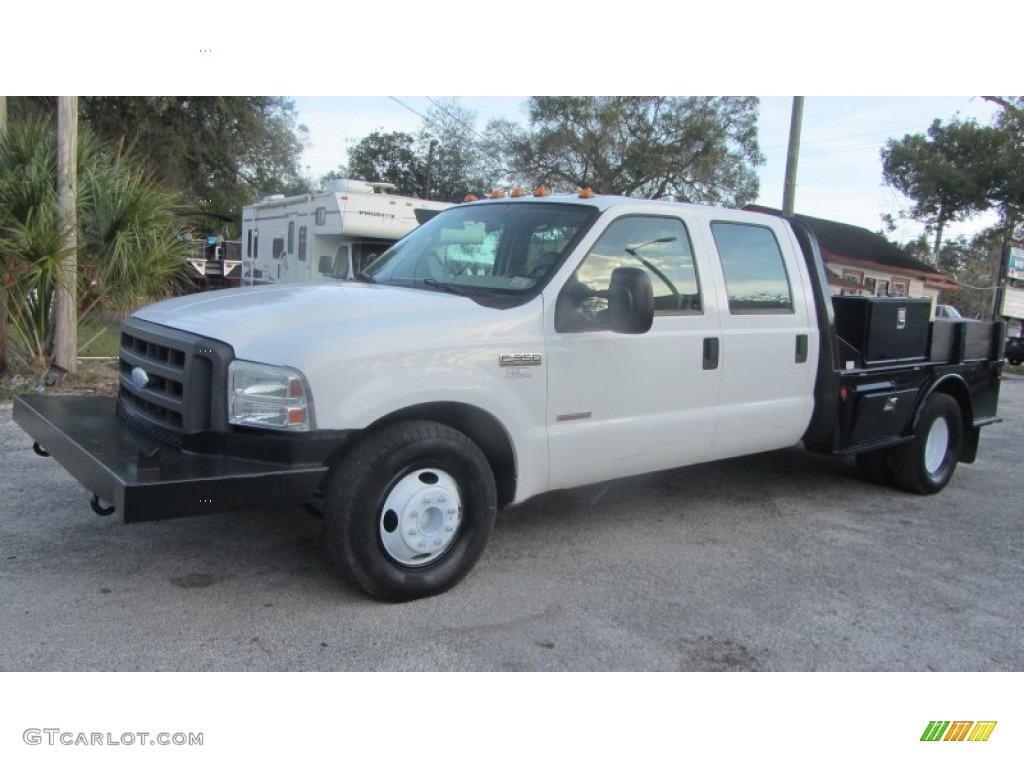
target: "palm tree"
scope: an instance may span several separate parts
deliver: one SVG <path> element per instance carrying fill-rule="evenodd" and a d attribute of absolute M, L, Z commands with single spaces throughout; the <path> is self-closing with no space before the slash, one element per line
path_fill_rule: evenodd
<path fill-rule="evenodd" d="M 102 145 L 84 128 L 80 133 L 77 150 L 78 182 L 78 289 L 80 317 L 100 307 L 124 312 L 146 301 L 174 292 L 186 275 L 178 195 L 160 187 L 139 163 L 113 145 Z M 24 361 L 40 369 L 46 365 L 52 349 L 54 329 L 54 295 L 61 263 L 67 254 L 57 208 L 55 131 L 51 120 L 37 119 L 9 124 L 0 137 L 0 265 L 4 279 L 14 353 Z"/>

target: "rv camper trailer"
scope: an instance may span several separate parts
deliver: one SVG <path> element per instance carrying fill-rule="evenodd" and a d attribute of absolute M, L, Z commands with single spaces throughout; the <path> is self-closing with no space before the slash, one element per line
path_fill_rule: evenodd
<path fill-rule="evenodd" d="M 324 190 L 296 196 L 272 195 L 243 208 L 241 285 L 245 286 L 263 284 L 310 283 L 352 279 L 395 242 L 450 204 L 391 194 L 392 184 L 335 178 Z"/>

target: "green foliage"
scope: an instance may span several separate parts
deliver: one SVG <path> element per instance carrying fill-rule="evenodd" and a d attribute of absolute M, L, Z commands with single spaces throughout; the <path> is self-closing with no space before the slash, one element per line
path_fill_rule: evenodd
<path fill-rule="evenodd" d="M 476 112 L 461 106 L 456 99 L 443 99 L 433 102 L 433 106 L 427 111 L 426 119 L 417 138 L 417 151 L 426 168 L 428 161 L 430 166 L 430 182 L 425 194 L 426 198 L 460 203 L 469 192 L 479 194 L 493 185 L 494 180 L 488 176 L 485 164 L 485 150 L 482 138 L 475 130 Z"/>
<path fill-rule="evenodd" d="M 280 97 L 85 97 L 79 99 L 80 124 L 91 129 L 101 142 L 115 144 L 146 165 L 163 186 L 180 191 L 198 229 L 213 229 L 229 237 L 238 235 L 238 231 L 225 228 L 227 222 L 239 222 L 241 208 L 253 200 L 274 193 L 294 194 L 308 191 L 311 183 L 301 175 L 299 161 L 308 130 L 297 122 L 293 101 Z M 53 116 L 54 105 L 52 97 L 16 97 L 11 100 L 11 120 Z"/>
<path fill-rule="evenodd" d="M 909 213 L 913 219 L 925 222 L 936 234 L 933 253 L 939 253 L 944 228 L 948 223 L 958 221 L 988 208 L 997 170 L 993 162 L 1000 139 L 995 128 L 978 125 L 974 120 L 962 121 L 956 120 L 946 125 L 936 119 L 925 134 L 907 135 L 901 140 L 889 140 L 882 153 L 883 181 L 915 202 Z"/>
<path fill-rule="evenodd" d="M 1004 107 L 995 122 L 995 128 L 998 132 L 999 138 L 992 164 L 994 171 L 991 181 L 990 198 L 1000 211 L 1004 221 L 1010 228 L 1024 221 L 1024 97 L 988 97 Z"/>
<path fill-rule="evenodd" d="M 78 141 L 77 217 L 78 221 L 77 290 L 80 316 L 99 306 L 122 310 L 172 291 L 177 278 L 184 279 L 185 267 L 177 196 L 157 185 L 152 176 L 139 170 L 130 157 L 115 147 L 101 144 L 89 131 L 82 129 Z M 0 137 L 0 265 L 3 269 L 6 304 L 16 353 L 25 362 L 43 366 L 51 353 L 54 330 L 54 296 L 66 251 L 65 227 L 57 205 L 56 130 L 48 118 L 11 123 Z"/>
<path fill-rule="evenodd" d="M 756 199 L 759 190 L 755 168 L 764 162 L 757 140 L 758 99 L 751 97 L 533 97 L 529 109 L 530 129 L 524 130 L 508 124 L 493 127 L 502 131 L 506 163 L 512 176 L 566 192 L 587 186 L 601 193 L 738 206 Z"/>
<path fill-rule="evenodd" d="M 371 181 L 383 181 L 395 184 L 397 193 L 436 200 L 459 202 L 470 192 L 478 194 L 490 188 L 495 182 L 486 163 L 485 145 L 475 130 L 476 112 L 461 107 L 456 99 L 441 99 L 432 105 L 415 137 L 409 133 L 374 131 L 353 145 L 349 152 L 349 164 L 326 177 L 343 176 Z"/>
<path fill-rule="evenodd" d="M 938 302 L 952 304 L 967 318 L 989 318 L 991 314 L 1004 233 L 1001 228 L 986 229 L 972 238 L 961 236 L 944 241 L 941 246 L 936 263 L 936 268 L 959 285 L 958 289 L 945 292 Z M 909 256 L 927 261 L 932 257 L 932 246 L 923 237 L 900 246 Z"/>
<path fill-rule="evenodd" d="M 5 220 L 0 229 L 0 251 L 3 255 L 7 309 L 10 325 L 22 346 L 14 349 L 26 360 L 42 365 L 48 357 L 54 341 L 55 321 L 55 290 L 59 282 L 62 262 L 68 253 L 65 237 L 66 230 L 60 219 L 60 213 L 55 199 L 43 201 L 29 209 L 23 220 Z"/>
<path fill-rule="evenodd" d="M 404 133 L 373 132 L 352 147 L 348 169 L 338 169 L 352 177 L 393 182 L 405 193 L 458 203 L 468 193 L 483 194 L 495 186 L 547 187 L 570 192 L 586 185 L 599 192 L 740 206 L 757 198 L 758 184 L 755 168 L 764 162 L 757 143 L 757 98 L 726 97 L 536 97 L 530 100 L 530 126 L 526 128 L 507 120 L 491 121 L 482 135 L 476 131 L 476 113 L 461 107 L 455 98 L 435 101 L 415 139 Z"/>
<path fill-rule="evenodd" d="M 91 297 L 89 308 L 100 305 L 126 311 L 152 299 L 178 292 L 186 283 L 180 220 L 177 216 L 178 197 L 160 186 L 152 175 L 135 169 L 120 159 L 115 164 L 91 166 L 80 177 L 80 181 L 89 194 L 87 216 L 82 219 L 79 243 L 84 274 L 95 277 L 82 287 Z"/>
<path fill-rule="evenodd" d="M 385 181 L 396 185 L 396 193 L 405 195 L 425 196 L 425 161 L 417 155 L 414 136 L 407 133 L 374 131 L 355 144 L 348 152 L 348 167 L 340 175 L 368 181 Z"/>

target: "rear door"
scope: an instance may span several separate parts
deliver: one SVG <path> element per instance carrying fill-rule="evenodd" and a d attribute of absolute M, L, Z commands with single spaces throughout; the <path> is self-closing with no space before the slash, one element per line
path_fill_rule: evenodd
<path fill-rule="evenodd" d="M 713 266 L 721 292 L 721 386 L 719 422 L 709 458 L 735 456 L 792 445 L 799 441 L 809 422 L 813 408 L 813 387 L 817 361 L 818 337 L 810 285 L 798 254 L 798 245 L 782 219 L 737 214 L 733 217 L 708 217 L 703 233 L 716 257 Z"/>

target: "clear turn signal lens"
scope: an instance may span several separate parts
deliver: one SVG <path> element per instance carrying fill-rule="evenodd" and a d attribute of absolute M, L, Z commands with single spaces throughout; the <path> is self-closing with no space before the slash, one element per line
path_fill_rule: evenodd
<path fill-rule="evenodd" d="M 299 372 L 288 368 L 236 360 L 229 365 L 229 422 L 235 425 L 270 429 L 297 431 L 308 431 L 312 428 L 309 402 L 305 382 Z"/>

